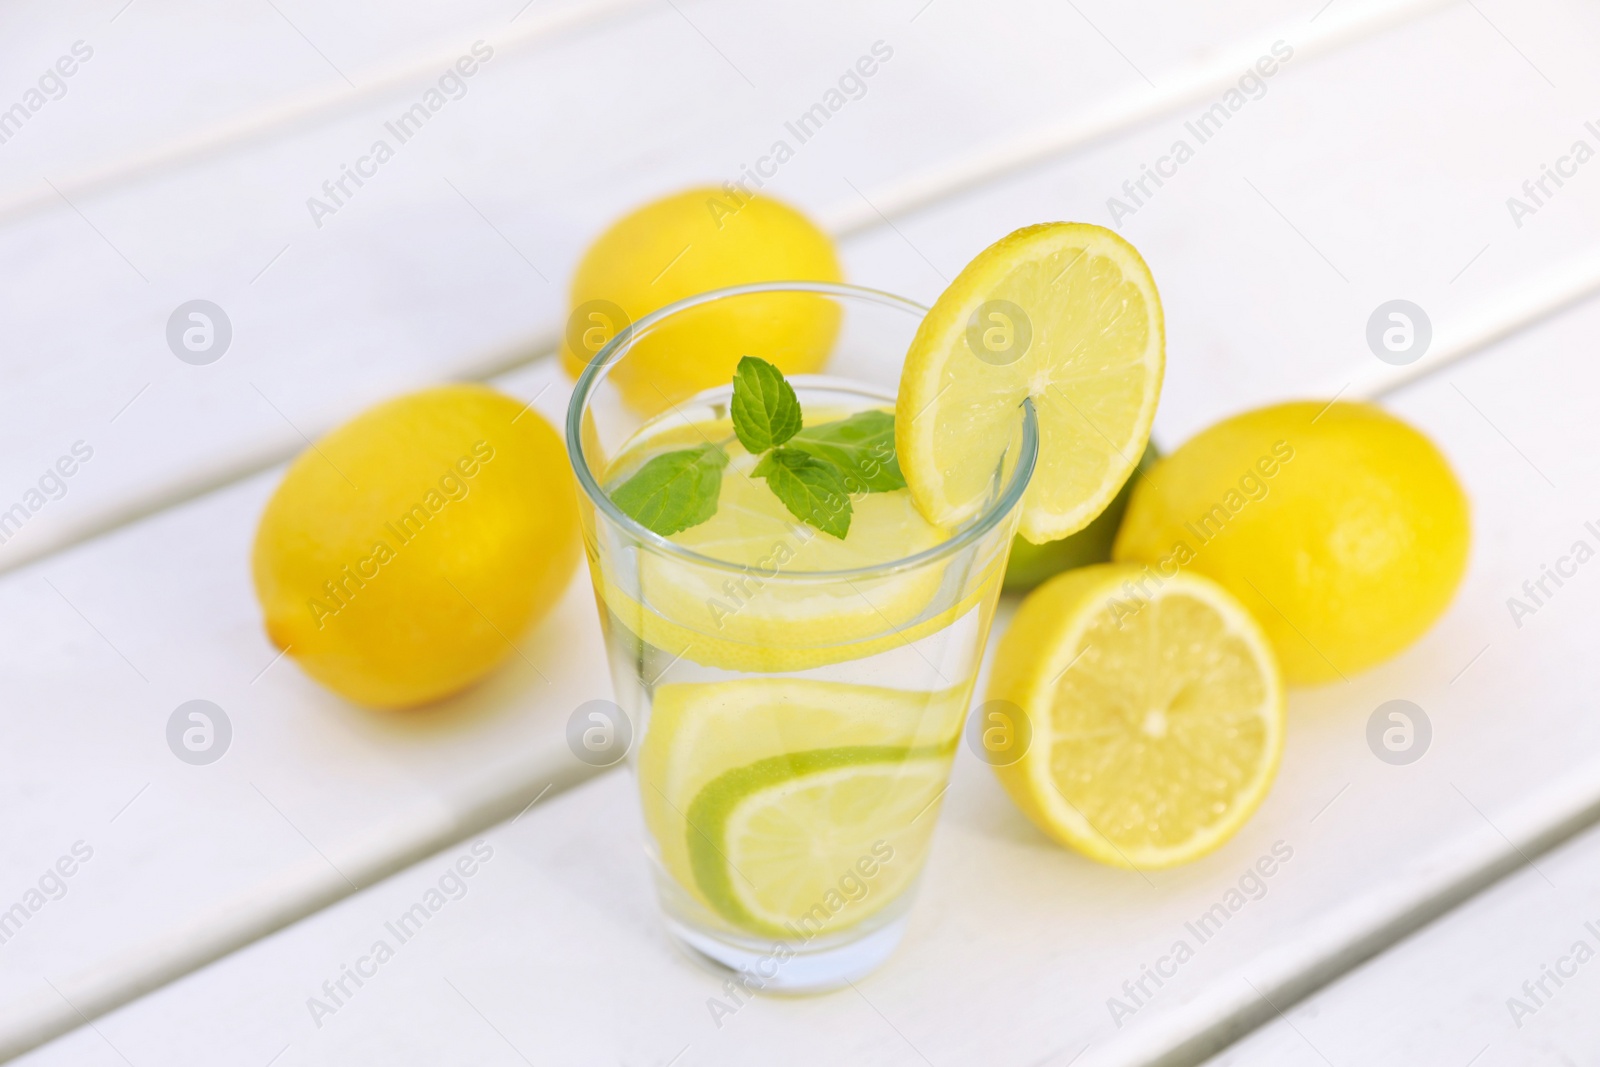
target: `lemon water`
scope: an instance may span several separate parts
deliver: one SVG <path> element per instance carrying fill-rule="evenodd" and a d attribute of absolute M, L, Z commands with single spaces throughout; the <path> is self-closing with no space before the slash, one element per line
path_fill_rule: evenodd
<path fill-rule="evenodd" d="M 659 892 L 673 930 L 689 946 L 769 989 L 801 990 L 833 986 L 872 970 L 895 945 L 926 857 L 1004 569 L 1015 517 L 974 538 L 923 519 L 905 490 L 851 493 L 850 529 L 842 539 L 799 521 L 773 493 L 733 433 L 724 392 L 650 422 L 616 452 L 603 480 L 609 490 L 664 451 L 713 444 L 727 453 L 715 515 L 660 542 L 597 538 L 593 569 L 618 697 L 634 720 L 636 742 L 632 751 Z M 807 427 L 893 404 L 879 394 L 797 380 Z"/>

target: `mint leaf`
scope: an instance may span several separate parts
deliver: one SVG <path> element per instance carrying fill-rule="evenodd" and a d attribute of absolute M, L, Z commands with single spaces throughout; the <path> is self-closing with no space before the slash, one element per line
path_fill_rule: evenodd
<path fill-rule="evenodd" d="M 839 539 L 844 539 L 848 532 L 853 510 L 844 472 L 831 462 L 792 448 L 777 448 L 764 457 L 752 472 L 754 476 L 765 478 L 770 489 L 796 518 Z"/>
<path fill-rule="evenodd" d="M 880 410 L 865 410 L 841 420 L 802 429 L 789 440 L 790 446 L 831 462 L 844 473 L 847 489 L 852 495 L 865 492 L 884 492 L 905 488 L 906 482 L 895 455 L 894 415 Z"/>
<path fill-rule="evenodd" d="M 745 449 L 752 454 L 758 454 L 782 444 L 802 428 L 802 412 L 794 391 L 777 367 L 757 357 L 745 356 L 739 362 L 733 380 L 733 393 L 730 407 L 734 432 Z"/>
<path fill-rule="evenodd" d="M 625 513 L 653 532 L 668 536 L 706 521 L 715 514 L 718 506 L 723 468 L 728 464 L 728 456 L 721 448 L 709 445 L 665 453 L 652 458 L 610 494 L 613 502 Z"/>

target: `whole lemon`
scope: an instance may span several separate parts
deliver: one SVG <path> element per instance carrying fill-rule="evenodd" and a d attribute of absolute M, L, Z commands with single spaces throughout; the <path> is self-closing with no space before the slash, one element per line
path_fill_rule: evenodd
<path fill-rule="evenodd" d="M 1448 605 L 1465 571 L 1470 545 L 1469 501 L 1445 459 L 1424 434 L 1370 404 L 1296 402 L 1262 408 L 1227 419 L 1195 436 L 1155 466 L 1135 488 L 1112 554 L 1117 561 L 1144 562 L 1149 585 L 1180 568 L 1199 572 L 1221 583 L 1250 608 L 1272 641 L 1288 681 L 1314 684 L 1356 673 L 1399 652 L 1423 633 Z"/>
<path fill-rule="evenodd" d="M 417 392 L 378 405 L 326 435 L 292 463 L 261 517 L 253 550 L 253 576 L 269 637 L 318 681 L 352 701 L 374 707 L 409 707 L 443 697 L 476 681 L 514 651 L 511 642 L 561 595 L 579 556 L 576 502 L 561 440 L 540 416 L 504 394 L 479 385 L 450 385 Z"/>
<path fill-rule="evenodd" d="M 614 223 L 587 249 L 573 277 L 569 318 L 563 338 L 563 364 L 574 377 L 621 328 L 670 303 L 717 288 L 762 281 L 812 280 L 838 282 L 843 274 L 831 239 L 799 211 L 771 198 L 707 187 L 687 190 L 643 206 Z M 826 361 L 839 328 L 838 306 L 824 298 L 792 294 L 758 294 L 723 301 L 681 314 L 639 339 L 609 375 L 630 405 L 651 414 L 701 390 L 728 383 L 741 356 L 758 354 L 788 374 L 816 372 Z"/>

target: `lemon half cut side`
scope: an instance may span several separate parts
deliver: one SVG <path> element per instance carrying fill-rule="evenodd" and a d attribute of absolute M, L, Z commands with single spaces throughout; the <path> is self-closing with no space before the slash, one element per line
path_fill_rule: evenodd
<path fill-rule="evenodd" d="M 1048 835 L 1100 862 L 1143 870 L 1191 861 L 1221 846 L 1248 820 L 1270 790 L 1281 757 L 1285 730 L 1285 689 L 1267 637 L 1249 613 L 1220 584 L 1183 571 L 1146 586 L 1148 595 L 1133 596 L 1128 583 L 1148 573 L 1135 566 L 1104 564 L 1062 574 L 1041 587 L 1025 602 L 999 646 L 988 698 L 1012 702 L 1032 725 L 1032 743 L 1019 761 L 995 770 L 1018 806 Z"/>

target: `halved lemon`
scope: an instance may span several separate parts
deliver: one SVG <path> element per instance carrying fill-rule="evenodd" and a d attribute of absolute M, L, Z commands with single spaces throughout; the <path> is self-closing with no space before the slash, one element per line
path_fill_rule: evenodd
<path fill-rule="evenodd" d="M 988 697 L 1013 703 L 1033 730 L 1030 744 L 1020 760 L 995 770 L 1013 799 L 1040 828 L 1059 841 L 1103 863 L 1143 870 L 1191 861 L 1219 847 L 1244 824 L 1266 795 L 1276 774 L 1284 742 L 1286 695 L 1267 637 L 1246 610 L 1221 585 L 1184 571 L 1165 576 L 1138 566 L 1104 564 L 1062 574 L 1028 596 L 998 647 Z"/>
<path fill-rule="evenodd" d="M 1146 264 L 1132 246 L 1108 229 L 1083 223 L 1046 223 L 1018 230 L 981 252 L 943 292 L 921 324 L 905 359 L 896 406 L 896 444 L 899 461 L 918 509 L 933 524 L 952 527 L 975 514 L 989 496 L 997 468 L 1017 429 L 1023 400 L 1032 398 L 1041 432 L 1039 459 L 1022 504 L 1020 531 L 1033 544 L 1060 539 L 1085 527 L 1110 503 L 1138 461 L 1147 442 L 1164 372 L 1164 326 L 1159 296 Z"/>

